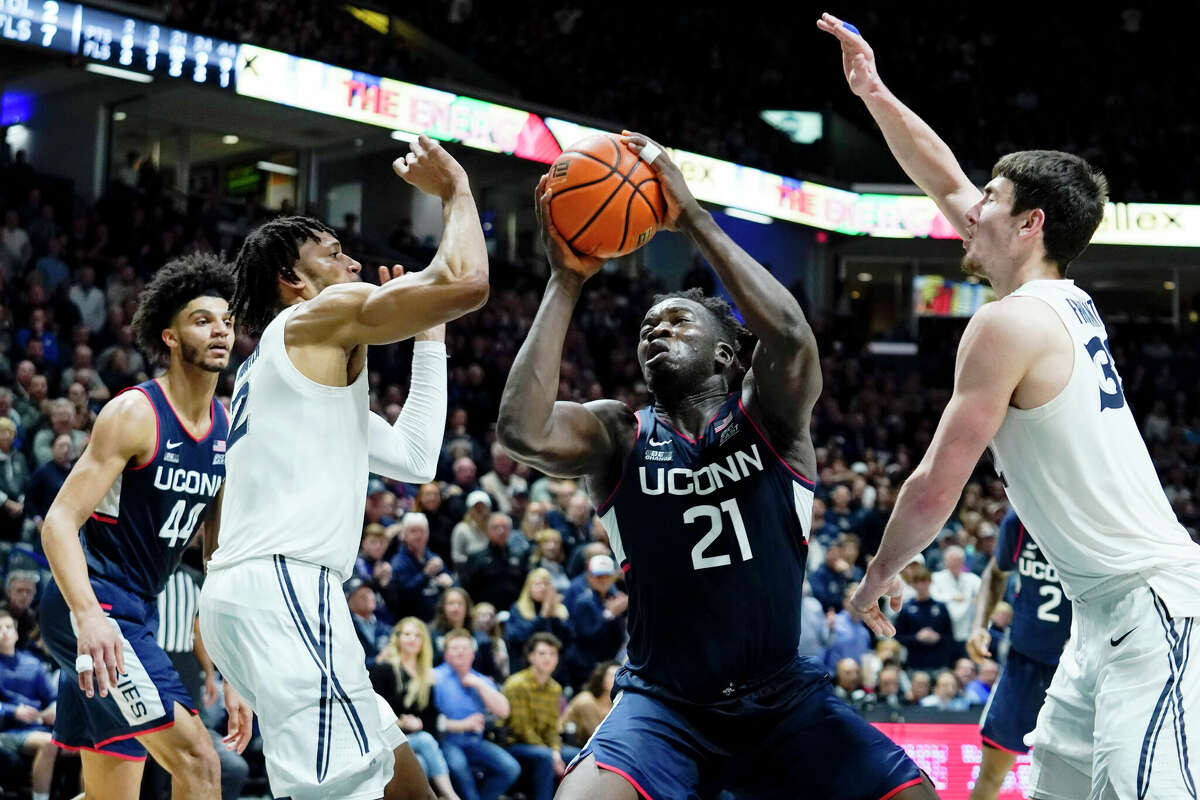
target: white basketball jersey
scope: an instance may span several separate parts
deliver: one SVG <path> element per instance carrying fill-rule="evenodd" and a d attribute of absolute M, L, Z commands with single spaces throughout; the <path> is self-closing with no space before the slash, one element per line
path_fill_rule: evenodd
<path fill-rule="evenodd" d="M 1070 280 L 1039 280 L 1024 284 L 1013 295 L 1039 298 L 1053 308 L 1069 332 L 1074 346 L 1074 364 L 1069 382 L 1056 398 L 1032 410 L 1011 408 L 990 446 L 1011 503 L 1058 572 L 1066 595 L 1073 600 L 1104 592 L 1100 585 L 1113 579 L 1141 575 L 1177 617 L 1200 615 L 1200 545 L 1193 543 L 1172 512 L 1127 402 L 1109 349 L 1107 333 L 1091 298 Z"/>
<path fill-rule="evenodd" d="M 369 414 L 368 381 L 366 364 L 354 382 L 346 387 L 324 386 L 306 377 L 293 365 L 284 348 L 284 326 L 301 303 L 281 311 L 264 330 L 257 349 L 239 368 L 234 390 L 218 548 L 210 561 L 210 569 L 219 569 L 251 558 L 268 558 L 277 554 L 326 567 L 343 580 L 349 577 L 359 548 L 368 479 L 367 435 Z"/>

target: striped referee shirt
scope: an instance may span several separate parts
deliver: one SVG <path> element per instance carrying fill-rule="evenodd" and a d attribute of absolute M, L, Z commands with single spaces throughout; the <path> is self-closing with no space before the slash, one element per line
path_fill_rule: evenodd
<path fill-rule="evenodd" d="M 156 636 L 156 643 L 168 653 L 192 653 L 194 648 L 194 622 L 198 613 L 199 587 L 197 581 L 186 568 L 180 568 L 169 579 L 164 589 L 157 597 L 159 624 Z"/>

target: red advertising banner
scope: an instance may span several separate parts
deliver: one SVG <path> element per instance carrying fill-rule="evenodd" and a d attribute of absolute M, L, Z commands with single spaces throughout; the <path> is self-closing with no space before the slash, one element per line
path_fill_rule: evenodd
<path fill-rule="evenodd" d="M 966 724 L 898 723 L 873 723 L 882 732 L 902 747 L 918 766 L 928 774 L 942 800 L 967 800 L 974 785 L 982 758 L 982 750 L 978 726 Z M 1030 774 L 1030 755 L 1019 755 L 999 794 L 999 800 L 1026 800 Z"/>

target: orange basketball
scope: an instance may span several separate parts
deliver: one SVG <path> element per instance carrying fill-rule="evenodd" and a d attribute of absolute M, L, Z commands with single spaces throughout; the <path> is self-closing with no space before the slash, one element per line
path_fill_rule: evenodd
<path fill-rule="evenodd" d="M 666 206 L 657 177 L 649 165 L 640 159 L 613 134 L 596 134 L 577 142 L 561 154 L 550 167 L 548 186 L 552 191 L 550 203 L 551 218 L 558 231 L 576 252 L 603 258 L 612 258 L 630 253 L 647 243 L 655 234 L 665 215 Z"/>

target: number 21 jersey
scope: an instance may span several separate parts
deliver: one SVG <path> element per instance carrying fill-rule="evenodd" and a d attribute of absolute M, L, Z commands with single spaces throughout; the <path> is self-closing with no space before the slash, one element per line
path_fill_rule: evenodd
<path fill-rule="evenodd" d="M 598 510 L 629 592 L 629 669 L 647 685 L 678 698 L 699 702 L 720 697 L 727 689 L 770 674 L 795 658 L 800 630 L 800 608 L 814 485 L 784 463 L 748 416 L 735 392 L 722 405 L 697 441 L 674 430 L 648 407 L 637 412 L 637 437 L 617 487 Z"/>

